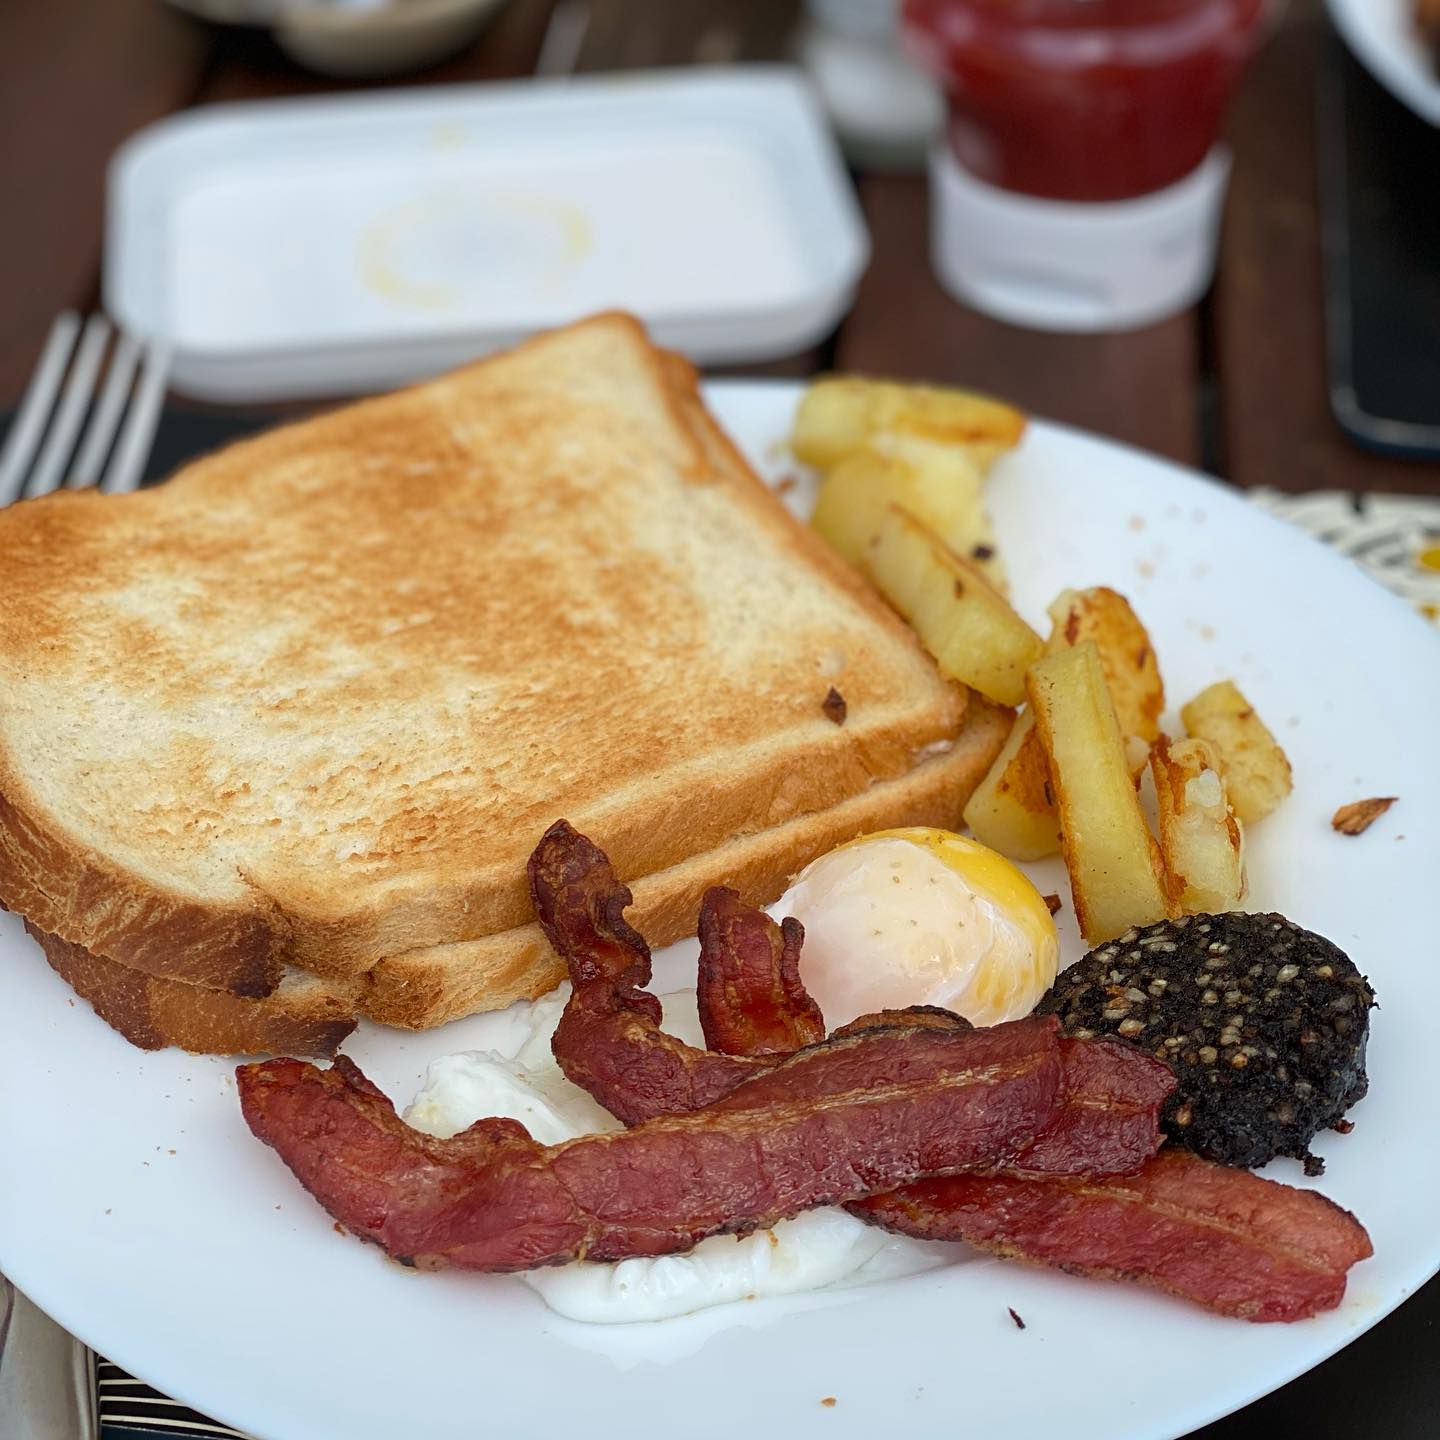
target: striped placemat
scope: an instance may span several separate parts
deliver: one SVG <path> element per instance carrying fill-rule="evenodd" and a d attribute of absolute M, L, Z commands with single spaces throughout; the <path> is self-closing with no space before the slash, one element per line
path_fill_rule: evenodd
<path fill-rule="evenodd" d="M 136 1440 L 140 1437 L 200 1437 L 204 1440 L 250 1440 L 240 1432 L 211 1420 L 180 1403 L 166 1398 L 107 1359 L 96 1357 L 96 1377 L 101 1440 Z"/>
<path fill-rule="evenodd" d="M 1289 521 L 1351 558 L 1373 578 L 1411 603 L 1430 620 L 1440 625 L 1440 499 L 1418 496 L 1320 491 L 1289 493 L 1263 488 L 1248 492 L 1254 504 Z"/>

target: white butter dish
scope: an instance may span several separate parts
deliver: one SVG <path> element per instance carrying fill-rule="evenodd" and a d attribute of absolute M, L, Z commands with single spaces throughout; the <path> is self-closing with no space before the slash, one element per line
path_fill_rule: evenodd
<path fill-rule="evenodd" d="M 173 345 L 173 388 L 201 399 L 255 401 L 364 392 L 417 379 L 596 309 L 621 306 L 643 316 L 659 340 L 705 363 L 760 361 L 805 349 L 839 322 L 868 257 L 868 239 L 837 151 L 805 81 L 786 67 L 745 67 L 405 90 L 338 97 L 219 105 L 167 119 L 140 132 L 116 153 L 109 176 L 105 306 L 126 329 Z"/>

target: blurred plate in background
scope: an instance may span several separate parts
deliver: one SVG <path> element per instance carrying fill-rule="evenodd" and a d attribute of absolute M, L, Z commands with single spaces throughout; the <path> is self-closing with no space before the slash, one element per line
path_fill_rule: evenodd
<path fill-rule="evenodd" d="M 1425 50 L 1414 24 L 1412 0 L 1327 0 L 1331 17 L 1347 44 L 1364 66 L 1399 100 L 1431 124 L 1440 125 L 1440 63 Z"/>

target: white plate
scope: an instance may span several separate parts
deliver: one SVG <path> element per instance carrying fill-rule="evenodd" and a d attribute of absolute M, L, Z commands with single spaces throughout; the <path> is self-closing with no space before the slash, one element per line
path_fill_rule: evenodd
<path fill-rule="evenodd" d="M 243 401 L 371 391 L 436 373 L 546 327 L 613 306 L 640 314 L 657 340 L 705 363 L 764 360 L 803 349 L 829 332 L 848 306 L 869 252 L 864 224 L 829 128 L 800 72 L 778 64 L 417 89 L 207 106 L 149 125 L 118 150 L 108 176 L 105 308 L 135 334 L 163 337 L 171 346 L 173 388 L 205 399 Z"/>
<path fill-rule="evenodd" d="M 1440 125 L 1440 77 L 1433 58 L 1426 53 L 1413 24 L 1412 13 L 1413 0 L 1327 0 L 1331 18 L 1352 52 L 1379 82 L 1412 111 L 1433 125 Z"/>
<path fill-rule="evenodd" d="M 1172 698 L 1233 674 L 1277 731 L 1295 763 L 1295 795 L 1251 837 L 1253 898 L 1335 939 L 1374 980 L 1382 1006 L 1373 1019 L 1370 1096 L 1355 1110 L 1352 1136 L 1322 1136 L 1325 1192 L 1361 1216 L 1376 1244 L 1338 1312 L 1288 1327 L 1225 1321 L 1155 1294 L 982 1260 L 866 1289 L 739 1306 L 660 1326 L 595 1328 L 559 1320 L 514 1278 L 410 1272 L 342 1236 L 241 1121 L 227 1060 L 137 1052 L 100 1023 L 48 969 L 13 917 L 0 918 L 0 1269 L 88 1343 L 175 1396 L 269 1440 L 452 1440 L 463 1434 L 526 1440 L 569 1433 L 733 1438 L 740 1392 L 746 1417 L 794 1440 L 870 1440 L 879 1433 L 1148 1440 L 1181 1434 L 1278 1386 L 1355 1338 L 1423 1282 L 1440 1265 L 1440 1154 L 1418 1102 L 1433 1092 L 1434 1017 L 1440 1008 L 1431 912 L 1440 839 L 1439 652 L 1433 633 L 1400 602 L 1316 542 L 1196 476 L 1128 449 L 1039 424 L 993 480 L 995 514 L 1022 608 L 1036 622 L 1059 587 L 1107 582 L 1130 595 L 1153 631 Z M 430 1057 L 488 1043 L 505 1017 L 480 1017 L 417 1036 L 363 1027 L 346 1048 L 390 1094 L 409 1100 Z M 770 475 L 781 474 L 795 386 L 719 385 L 710 392 L 724 422 Z M 1402 801 L 1363 838 L 1340 838 L 1327 825 L 1337 804 L 1383 793 Z M 660 989 L 684 982 L 684 951 L 661 964 Z M 1276 1177 L 1306 1185 L 1294 1162 L 1279 1162 Z M 1045 890 L 1058 887 L 1055 865 L 1036 868 Z M 1067 924 L 1067 958 L 1080 952 Z"/>

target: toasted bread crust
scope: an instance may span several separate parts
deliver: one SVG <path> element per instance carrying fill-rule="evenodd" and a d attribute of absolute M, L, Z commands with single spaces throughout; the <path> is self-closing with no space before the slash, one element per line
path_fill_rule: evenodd
<path fill-rule="evenodd" d="M 22 784 L 0 764 L 0 902 L 42 931 L 141 972 L 231 990 L 236 996 L 259 997 L 272 993 L 282 974 L 283 925 L 258 908 L 239 910 L 198 903 L 151 885 L 70 838 L 37 809 L 27 805 Z"/>
<path fill-rule="evenodd" d="M 193 1053 L 246 1054 L 277 1053 L 330 1056 L 355 1027 L 354 995 L 315 985 L 296 995 L 282 989 L 267 997 L 252 999 L 178 980 L 157 977 L 101 957 L 38 928 L 27 919 L 26 928 L 39 943 L 53 969 L 92 1005 L 97 1014 L 137 1047 L 150 1051 L 173 1044 Z"/>
<path fill-rule="evenodd" d="M 746 904 L 764 905 L 778 898 L 796 871 L 831 848 L 868 831 L 905 825 L 959 826 L 962 808 L 1004 744 L 1014 714 L 975 698 L 964 729 L 949 752 L 931 758 L 901 779 L 885 782 L 826 811 L 804 815 L 764 833 L 744 837 L 661 872 L 627 880 L 635 899 L 626 917 L 656 947 L 694 935 L 701 898 L 710 885 L 723 884 L 739 891 Z M 534 922 L 476 942 L 418 950 L 384 959 L 369 972 L 360 1008 L 372 1019 L 404 1028 L 426 1029 L 460 1017 L 543 995 L 564 979 L 565 967 Z"/>

